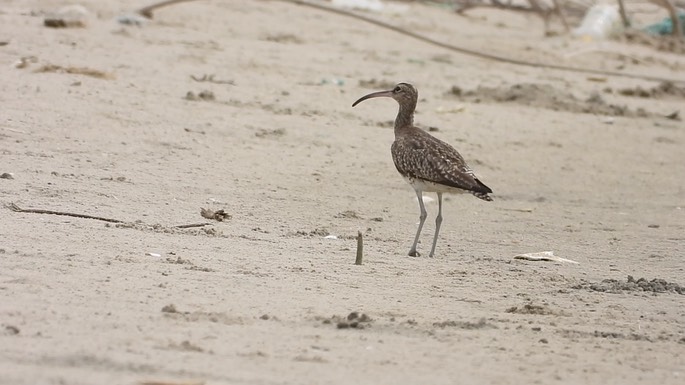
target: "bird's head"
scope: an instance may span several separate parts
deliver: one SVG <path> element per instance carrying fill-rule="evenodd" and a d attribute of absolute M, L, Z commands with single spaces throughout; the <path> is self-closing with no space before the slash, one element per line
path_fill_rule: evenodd
<path fill-rule="evenodd" d="M 365 100 L 378 97 L 389 97 L 394 99 L 402 106 L 412 106 L 412 110 L 416 104 L 418 96 L 418 93 L 415 87 L 408 83 L 398 83 L 393 89 L 384 91 L 375 92 L 362 97 L 353 103 L 353 107 Z"/>

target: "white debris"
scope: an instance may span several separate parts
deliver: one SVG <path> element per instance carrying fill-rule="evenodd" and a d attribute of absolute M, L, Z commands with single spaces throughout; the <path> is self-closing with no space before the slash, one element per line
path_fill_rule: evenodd
<path fill-rule="evenodd" d="M 551 261 L 563 263 L 567 263 L 578 264 L 578 262 L 569 259 L 561 258 L 563 257 L 554 256 L 553 251 L 542 251 L 544 252 L 528 253 L 520 254 L 513 257 L 515 259 L 519 259 L 533 261 Z"/>
<path fill-rule="evenodd" d="M 139 27 L 143 26 L 150 22 L 149 19 L 141 15 L 134 13 L 127 13 L 129 14 L 124 14 L 117 17 L 117 22 L 124 25 L 138 26 Z"/>
<path fill-rule="evenodd" d="M 379 0 L 332 0 L 332 6 L 339 8 L 378 12 L 387 12 L 397 14 L 404 13 L 410 8 L 406 5 L 390 4 L 386 4 Z"/>
<path fill-rule="evenodd" d="M 337 239 L 339 238 L 335 235 L 328 235 L 323 238 L 325 239 Z"/>
<path fill-rule="evenodd" d="M 161 254 L 149 252 L 145 254 L 148 256 L 155 257 L 161 257 Z"/>
<path fill-rule="evenodd" d="M 374 11 L 379 12 L 384 9 L 384 4 L 379 0 L 333 0 L 332 5 L 336 7 L 342 8 L 355 9 L 369 11 Z"/>

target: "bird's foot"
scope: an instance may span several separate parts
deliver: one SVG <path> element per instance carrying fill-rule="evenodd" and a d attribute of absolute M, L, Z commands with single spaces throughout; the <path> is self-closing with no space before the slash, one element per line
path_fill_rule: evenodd
<path fill-rule="evenodd" d="M 420 253 L 416 250 L 410 250 L 408 254 L 411 257 L 420 257 Z"/>

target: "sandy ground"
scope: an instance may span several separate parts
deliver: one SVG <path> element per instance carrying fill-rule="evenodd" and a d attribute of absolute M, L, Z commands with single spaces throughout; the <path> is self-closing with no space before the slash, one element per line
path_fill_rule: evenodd
<path fill-rule="evenodd" d="M 154 21 L 140 28 L 117 25 L 116 16 L 143 5 L 140 1 L 81 2 L 95 14 L 87 28 L 55 29 L 43 27 L 43 14 L 65 4 L 60 1 L 9 0 L 0 5 L 0 65 L 0 170 L 14 179 L 0 179 L 0 384 L 133 384 L 162 381 L 215 384 L 639 384 L 682 384 L 685 379 L 685 294 L 676 284 L 685 284 L 685 124 L 663 116 L 683 109 L 685 97 L 674 90 L 635 97 L 629 90 L 658 88 L 657 82 L 513 66 L 449 52 L 358 21 L 280 2 L 209 1 L 180 5 L 157 12 Z M 541 20 L 533 16 L 479 9 L 462 18 L 438 7 L 411 4 L 405 13 L 366 14 L 450 43 L 518 58 L 684 79 L 685 57 L 619 42 L 589 43 L 566 36 L 544 37 Z M 406 256 L 419 218 L 414 193 L 396 173 L 389 153 L 396 102 L 384 98 L 350 106 L 358 97 L 400 81 L 412 82 L 421 92 L 416 122 L 457 147 L 493 192 L 493 204 L 465 195 L 448 197 L 436 258 Z M 122 220 L 122 224 L 64 216 L 14 212 L 3 206 L 13 202 L 21 207 L 71 212 Z M 199 208 L 224 209 L 233 217 L 206 227 L 183 229 L 173 226 L 203 222 Z M 549 250 L 579 265 L 513 260 L 515 254 Z M 420 250 L 428 254 L 437 206 L 431 201 Z M 357 231 L 365 233 L 365 262 L 354 266 Z M 69 71 L 99 70 L 104 78 Z M 214 100 L 187 100 L 205 91 Z M 28 58 L 24 69 L 13 66 L 22 57 Z M 629 275 L 649 282 L 628 283 Z M 358 311 L 356 323 L 345 320 Z"/>

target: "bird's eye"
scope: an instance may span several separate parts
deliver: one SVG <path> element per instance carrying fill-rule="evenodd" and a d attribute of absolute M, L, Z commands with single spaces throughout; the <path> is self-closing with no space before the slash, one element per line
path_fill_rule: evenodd
<path fill-rule="evenodd" d="M 401 90 L 402 89 L 398 86 L 394 88 L 393 92 L 395 93 L 399 93 Z"/>

